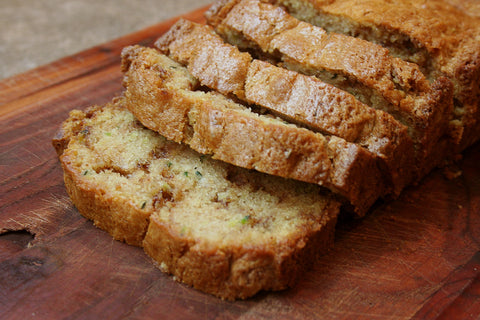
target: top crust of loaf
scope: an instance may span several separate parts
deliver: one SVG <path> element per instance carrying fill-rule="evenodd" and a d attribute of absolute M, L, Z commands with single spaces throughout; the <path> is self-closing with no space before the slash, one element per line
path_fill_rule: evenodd
<path fill-rule="evenodd" d="M 89 108 L 86 112 L 73 110 L 53 142 L 64 170 L 66 187 L 74 203 L 80 212 L 116 239 L 144 247 L 163 271 L 173 274 L 177 279 L 197 288 L 225 299 L 247 298 L 260 290 L 280 290 L 292 285 L 305 267 L 331 245 L 339 204 L 317 186 L 267 175 L 235 167 L 203 156 L 183 145 L 168 141 L 156 133 L 143 127 L 123 105 L 122 99 L 117 99 L 111 104 Z"/>

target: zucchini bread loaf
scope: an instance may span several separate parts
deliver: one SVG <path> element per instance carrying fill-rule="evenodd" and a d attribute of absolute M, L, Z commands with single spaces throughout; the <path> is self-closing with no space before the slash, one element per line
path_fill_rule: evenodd
<path fill-rule="evenodd" d="M 107 105 L 90 107 L 85 111 L 72 111 L 53 141 L 63 168 L 66 188 L 78 211 L 117 239 L 143 248 L 161 270 L 172 275 L 177 280 L 224 299 L 247 298 L 262 290 L 279 290 L 292 286 L 304 270 L 332 245 L 336 220 L 341 208 L 353 209 L 360 216 L 365 214 L 378 199 L 398 196 L 403 189 L 480 139 L 480 14 L 476 2 L 471 0 L 368 0 L 219 0 L 206 13 L 207 25 L 181 20 L 157 40 L 153 48 L 130 46 L 122 50 L 123 94 Z"/>
<path fill-rule="evenodd" d="M 115 238 L 136 246 L 143 246 L 162 271 L 173 274 L 175 279 L 224 299 L 246 298 L 261 290 L 280 290 L 293 285 L 304 269 L 332 245 L 339 203 L 315 185 L 281 178 L 239 168 L 197 153 L 185 146 L 168 140 L 143 126 L 123 105 L 122 99 L 117 99 L 108 105 L 91 107 L 85 111 L 72 111 L 53 141 L 63 168 L 66 188 L 79 212 Z"/>

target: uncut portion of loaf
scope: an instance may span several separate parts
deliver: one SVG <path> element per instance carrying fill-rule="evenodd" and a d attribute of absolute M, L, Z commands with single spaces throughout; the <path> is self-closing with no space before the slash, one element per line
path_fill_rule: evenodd
<path fill-rule="evenodd" d="M 452 130 L 457 137 L 455 151 L 460 151 L 480 139 L 480 85 L 480 27 L 478 1 L 462 0 L 405 0 L 399 1 L 373 0 L 366 2 L 351 0 L 270 0 L 270 2 L 286 7 L 291 14 L 300 19 L 324 28 L 329 32 L 336 32 L 354 36 L 386 46 L 395 56 L 418 64 L 430 78 L 443 74 L 452 81 L 454 88 L 454 108 Z"/>
<path fill-rule="evenodd" d="M 332 245 L 334 230 L 339 203 L 317 186 L 238 168 L 197 153 L 183 145 L 172 142 L 144 127 L 123 105 L 122 99 L 117 99 L 109 105 L 88 108 L 85 112 L 76 110 L 72 112 L 53 141 L 63 168 L 67 190 L 79 212 L 118 240 L 143 247 L 154 260 L 162 271 L 173 275 L 175 279 L 201 290 L 225 299 L 247 298 L 262 290 L 280 290 L 293 285 L 302 272 Z"/>
<path fill-rule="evenodd" d="M 284 67 L 310 75 L 314 75 L 324 81 L 350 92 L 367 105 L 388 112 L 409 128 L 409 132 L 415 143 L 416 151 L 417 176 L 422 177 L 425 166 L 429 169 L 437 164 L 428 156 L 438 149 L 439 140 L 448 134 L 452 112 L 452 95 L 450 81 L 441 77 L 431 84 L 416 65 L 391 56 L 387 49 L 371 42 L 340 34 L 328 33 L 323 29 L 296 19 L 279 7 L 256 0 L 228 0 L 219 2 L 206 13 L 207 21 L 229 42 L 247 50 L 259 51 L 260 56 L 267 55 L 269 59 L 276 60 Z"/>
<path fill-rule="evenodd" d="M 215 92 L 205 92 L 194 89 L 199 83 L 188 74 L 187 69 L 154 49 L 136 46 L 123 49 L 122 69 L 125 73 L 124 81 L 125 91 L 125 105 L 145 126 L 160 133 L 169 139 L 187 144 L 196 151 L 210 155 L 214 158 L 249 169 L 254 169 L 266 173 L 321 185 L 339 194 L 352 205 L 358 214 L 363 215 L 374 202 L 386 192 L 384 177 L 377 157 L 361 147 L 337 137 L 325 136 L 269 116 L 256 114 L 249 109 Z"/>
<path fill-rule="evenodd" d="M 208 26 L 181 19 L 167 32 L 155 42 L 155 46 L 163 53 L 187 67 L 190 72 L 203 85 L 227 95 L 232 95 L 252 105 L 266 108 L 286 120 L 325 134 L 337 136 L 366 148 L 384 161 L 387 168 L 385 175 L 390 177 L 392 188 L 397 195 L 408 184 L 412 182 L 414 163 L 413 141 L 408 135 L 407 128 L 386 112 L 368 107 L 350 94 L 315 77 L 308 76 L 276 66 L 264 61 L 252 59 L 250 55 L 227 43 Z"/>

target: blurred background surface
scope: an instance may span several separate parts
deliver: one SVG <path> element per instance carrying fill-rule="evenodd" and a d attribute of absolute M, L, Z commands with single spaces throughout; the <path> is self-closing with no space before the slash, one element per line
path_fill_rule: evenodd
<path fill-rule="evenodd" d="M 181 14 L 189 12 L 212 3 L 214 0 L 0 0 L 0 80 L 29 70 L 83 50 L 144 28 Z"/>

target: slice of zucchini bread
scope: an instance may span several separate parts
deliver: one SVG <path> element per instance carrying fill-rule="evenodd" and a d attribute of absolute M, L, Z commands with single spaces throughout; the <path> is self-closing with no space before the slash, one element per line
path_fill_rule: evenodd
<path fill-rule="evenodd" d="M 268 175 L 232 166 L 195 152 L 184 145 L 175 143 L 144 127 L 123 105 L 122 99 L 117 99 L 108 105 L 91 107 L 85 111 L 73 110 L 53 141 L 63 168 L 66 188 L 79 212 L 115 238 L 144 248 L 162 271 L 173 275 L 175 280 L 183 282 L 198 289 L 225 299 L 247 298 L 262 290 L 280 290 L 293 285 L 302 272 L 332 245 L 339 203 L 318 186 Z"/>
<path fill-rule="evenodd" d="M 438 152 L 439 141 L 448 135 L 452 117 L 452 96 L 451 83 L 445 77 L 440 77 L 431 83 L 423 74 L 417 65 L 391 56 L 388 50 L 378 45 L 361 39 L 334 33 L 328 33 L 323 29 L 296 19 L 279 7 L 256 0 L 228 0 L 219 2 L 206 13 L 207 20 L 226 40 L 240 48 L 251 51 L 278 63 L 284 67 L 309 75 L 314 75 L 322 80 L 349 92 L 367 105 L 389 113 L 409 128 L 409 132 L 415 144 L 417 170 L 420 177 L 443 159 L 441 154 L 436 162 L 431 160 L 430 154 Z"/>
<path fill-rule="evenodd" d="M 363 215 L 376 200 L 386 194 L 385 181 L 377 156 L 355 144 L 334 136 L 326 136 L 267 115 L 258 114 L 216 92 L 211 91 L 207 92 L 201 91 L 197 80 L 191 76 L 186 68 L 152 48 L 133 46 L 124 49 L 122 53 L 122 69 L 125 73 L 124 79 L 125 93 L 125 105 L 145 126 L 160 133 L 173 141 L 185 143 L 198 152 L 211 155 L 216 159 L 249 169 L 255 169 L 262 172 L 321 185 L 337 193 L 350 203 L 358 214 Z"/>
<path fill-rule="evenodd" d="M 372 0 L 367 2 L 352 0 L 269 0 L 269 2 L 284 6 L 295 17 L 321 27 L 330 32 L 335 32 L 353 36 L 379 44 L 389 49 L 392 54 L 405 60 L 418 64 L 430 79 L 442 75 L 450 79 L 454 87 L 454 108 L 452 126 L 452 135 L 456 136 L 457 143 L 454 151 L 458 152 L 477 141 L 480 137 L 480 63 L 480 26 L 478 1 L 464 0 L 404 0 L 400 1 Z"/>
<path fill-rule="evenodd" d="M 407 128 L 384 111 L 373 109 L 362 103 L 349 93 L 314 77 L 308 76 L 276 66 L 264 61 L 252 59 L 250 55 L 227 43 L 208 26 L 180 19 L 173 27 L 155 42 L 155 46 L 163 53 L 187 67 L 191 74 L 203 85 L 227 95 L 233 95 L 254 107 L 265 108 L 288 121 L 328 135 L 333 135 L 362 146 L 379 157 L 385 164 L 386 169 L 384 173 L 391 181 L 391 188 L 396 195 L 408 184 L 412 182 L 414 169 L 414 160 L 413 143 L 408 134 Z"/>

